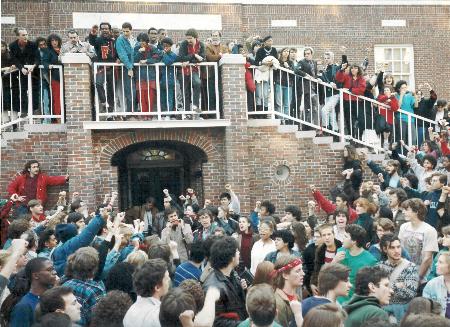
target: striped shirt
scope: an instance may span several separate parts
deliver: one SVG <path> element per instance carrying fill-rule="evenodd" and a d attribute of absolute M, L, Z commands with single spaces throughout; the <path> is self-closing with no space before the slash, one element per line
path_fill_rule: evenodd
<path fill-rule="evenodd" d="M 199 281 L 201 273 L 201 270 L 194 265 L 189 261 L 188 261 L 179 265 L 176 269 L 174 279 L 174 287 L 178 287 L 180 283 L 184 281 L 184 280 L 191 279 Z"/>

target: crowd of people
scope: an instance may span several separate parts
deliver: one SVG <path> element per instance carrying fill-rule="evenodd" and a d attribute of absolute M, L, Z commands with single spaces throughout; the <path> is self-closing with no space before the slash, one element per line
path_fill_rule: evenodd
<path fill-rule="evenodd" d="M 225 53 L 242 54 L 247 60 L 245 77 L 247 90 L 248 111 L 269 111 L 271 83 L 273 83 L 275 111 L 301 119 L 334 132 L 339 132 L 339 90 L 343 90 L 344 123 L 346 134 L 361 139 L 365 130 L 377 132 L 383 147 L 388 148 L 390 143 L 402 139 L 408 144 L 421 144 L 428 136 L 429 122 L 416 122 L 415 118 L 399 113 L 398 109 L 437 122 L 439 131 L 447 129 L 448 119 L 446 99 L 437 99 L 437 95 L 428 82 L 410 91 L 407 80 L 394 80 L 387 63 L 376 66 L 374 76 L 367 73 L 368 62 L 367 57 L 362 64 L 350 64 L 347 55 L 343 55 L 340 64 L 336 62 L 334 53 L 328 50 L 316 60 L 313 47 L 305 47 L 301 61 L 296 48 L 276 49 L 271 36 L 252 36 L 240 45 L 236 40 L 223 44 L 220 31 L 215 31 L 203 42 L 194 28 L 185 31 L 185 40 L 173 41 L 164 29 L 149 28 L 148 32 L 134 36 L 131 24 L 124 23 L 121 30 L 105 22 L 94 26 L 83 42 L 75 30 L 68 30 L 66 43 L 57 33 L 30 42 L 26 28 L 15 28 L 17 40 L 8 45 L 2 41 L 3 122 L 16 119 L 19 112 L 26 111 L 27 105 L 28 73 L 32 76 L 33 109 L 44 115 L 61 115 L 60 73 L 61 57 L 68 53 L 85 53 L 95 62 L 107 65 L 97 67 L 93 81 L 97 94 L 100 113 L 113 112 L 120 115 L 105 116 L 101 119 L 154 119 L 152 115 L 127 117 L 126 112 L 155 112 L 157 104 L 157 88 L 159 93 L 159 106 L 162 111 L 168 113 L 180 110 L 192 112 L 191 118 L 208 118 L 202 112 L 214 112 L 219 101 L 215 84 L 220 77 L 212 66 L 202 66 L 198 64 L 218 62 Z M 356 96 L 362 96 L 379 101 L 385 105 L 379 107 Z M 166 114 L 164 119 L 181 119 L 176 115 Z M 124 67 L 110 66 L 111 63 L 122 63 Z M 44 69 L 34 69 L 41 64 Z M 52 122 L 46 117 L 44 123 Z M 273 80 L 269 75 L 273 69 Z"/>
<path fill-rule="evenodd" d="M 48 187 L 67 184 L 70 176 L 50 176 L 41 171 L 39 161 L 30 161 L 8 186 L 9 199 L 4 201 L 0 211 L 2 223 L 0 261 L 1 321 L 6 326 L 293 326 L 301 327 L 339 326 L 450 326 L 450 307 L 448 303 L 450 272 L 450 217 L 447 180 L 450 170 L 450 155 L 442 155 L 437 145 L 429 141 L 420 152 L 410 150 L 405 157 L 395 148 L 383 166 L 369 160 L 352 145 L 345 146 L 342 170 L 343 181 L 330 190 L 330 199 L 312 184 L 307 215 L 303 214 L 297 204 L 292 204 L 279 211 L 270 200 L 257 201 L 254 209 L 248 214 L 241 212 L 239 196 L 226 184 L 219 203 L 197 197 L 195 190 L 191 188 L 178 197 L 166 189 L 162 190 L 164 201 L 160 205 L 151 196 L 142 204 L 119 212 L 116 192 L 107 195 L 96 208 L 88 208 L 78 193 L 61 192 L 56 206 L 45 211 Z M 371 170 L 379 181 L 364 180 L 364 170 Z"/>
<path fill-rule="evenodd" d="M 0 301 L 0 324 L 8 326 L 163 326 L 341 327 L 386 326 L 416 327 L 431 326 L 450 326 L 450 207 L 449 192 L 450 152 L 447 146 L 446 101 L 438 99 L 428 84 L 429 99 L 407 91 L 407 82 L 394 82 L 393 76 L 379 71 L 374 82 L 365 80 L 361 67 L 343 62 L 336 66 L 331 51 L 325 54 L 326 65 L 320 77 L 311 47 L 304 50 L 304 60 L 295 63 L 295 49 L 275 50 L 271 36 L 250 38 L 246 44 L 221 45 L 219 32 L 213 32 L 206 47 L 194 29 L 186 31 L 186 39 L 176 46 L 164 30 L 150 29 L 133 40 L 131 24 L 124 23 L 121 32 L 106 22 L 92 28 L 86 42 L 80 40 L 76 31 L 70 30 L 66 44 L 56 35 L 30 42 L 25 29 L 17 29 L 18 39 L 5 49 L 8 69 L 17 68 L 19 76 L 34 73 L 23 65 L 42 65 L 49 71 L 48 95 L 56 96 L 60 76 L 53 69 L 65 52 L 85 53 L 96 61 L 108 63 L 121 62 L 125 68 L 120 70 L 126 101 L 122 104 L 125 111 L 132 111 L 138 98 L 147 98 L 148 102 L 138 104 L 143 112 L 152 112 L 156 97 L 138 97 L 135 92 L 155 90 L 156 69 L 140 66 L 134 67 L 132 63 L 182 62 L 181 72 L 162 67 L 160 82 L 167 87 L 164 101 L 169 111 L 177 106 L 175 86 L 188 84 L 191 110 L 198 111 L 206 83 L 198 66 L 187 64 L 218 60 L 225 52 L 239 53 L 247 57 L 246 88 L 257 95 L 248 98 L 252 110 L 265 111 L 269 88 L 264 72 L 252 74 L 249 66 L 286 67 L 301 77 L 301 87 L 294 91 L 290 72 L 278 69 L 274 79 L 278 110 L 287 114 L 297 110 L 302 96 L 305 110 L 317 110 L 322 103 L 321 124 L 336 130 L 335 108 L 339 100 L 336 91 L 340 86 L 357 95 L 367 95 L 368 84 L 380 92 L 379 100 L 390 105 L 381 134 L 389 145 L 388 160 L 382 165 L 368 159 L 351 145 L 345 146 L 342 170 L 342 182 L 331 189 L 329 199 L 313 184 L 307 214 L 302 213 L 298 202 L 279 210 L 270 199 L 260 199 L 250 213 L 241 211 L 239 196 L 226 184 L 218 202 L 199 198 L 191 187 L 178 197 L 165 188 L 163 204 L 150 197 L 141 205 L 120 212 L 115 191 L 95 207 L 88 207 L 79 193 L 60 192 L 56 207 L 47 208 L 47 187 L 69 183 L 69 176 L 50 176 L 43 172 L 38 161 L 29 161 L 8 187 L 9 198 L 1 202 Z M 408 139 L 392 139 L 395 108 L 422 114 L 439 123 L 438 127 L 424 126 L 417 136 L 423 147 L 407 147 Z M 102 110 L 107 112 L 117 103 L 112 85 L 118 71 L 105 65 L 94 79 Z M 344 97 L 345 123 L 351 134 L 355 124 L 355 96 L 348 94 Z M 315 77 L 337 88 L 313 89 Z M 364 180 L 365 170 L 373 171 L 374 179 Z M 146 79 L 133 84 L 132 79 L 143 75 Z M 400 129 L 409 127 L 400 117 Z M 212 96 L 206 86 L 206 98 Z"/>

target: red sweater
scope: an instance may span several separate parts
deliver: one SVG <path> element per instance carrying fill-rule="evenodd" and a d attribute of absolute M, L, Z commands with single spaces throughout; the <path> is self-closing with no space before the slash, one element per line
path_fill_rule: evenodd
<path fill-rule="evenodd" d="M 398 111 L 399 107 L 399 105 L 398 101 L 394 95 L 392 95 L 388 100 L 387 96 L 383 94 L 378 96 L 377 101 L 378 101 L 387 105 L 390 106 L 390 109 L 383 107 L 379 107 L 379 114 L 384 117 L 389 125 L 393 125 L 394 113 L 394 112 Z M 390 98 L 391 102 L 387 102 Z"/>
<path fill-rule="evenodd" d="M 313 193 L 314 198 L 318 204 L 321 209 L 325 211 L 328 215 L 333 214 L 337 207 L 332 201 L 330 201 L 323 196 L 320 192 L 320 191 L 315 190 Z M 358 216 L 355 210 L 349 206 L 348 207 L 349 219 L 348 224 L 352 223 L 356 220 Z"/>
<path fill-rule="evenodd" d="M 360 76 L 355 79 L 349 74 L 347 74 L 343 71 L 339 70 L 336 74 L 336 81 L 339 83 L 343 83 L 343 88 L 347 88 L 353 94 L 363 96 L 366 88 L 366 82 L 364 78 Z M 344 92 L 343 97 L 345 101 L 356 101 L 359 99 Z"/>

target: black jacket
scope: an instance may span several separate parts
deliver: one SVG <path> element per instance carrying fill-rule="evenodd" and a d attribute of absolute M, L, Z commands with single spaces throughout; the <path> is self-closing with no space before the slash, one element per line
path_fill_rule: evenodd
<path fill-rule="evenodd" d="M 323 244 L 321 246 L 317 248 L 315 254 L 314 271 L 312 274 L 310 283 L 311 283 L 317 286 L 318 284 L 318 275 L 322 266 L 325 264 L 325 260 L 326 246 L 327 245 Z M 342 248 L 342 242 L 336 239 L 334 241 L 336 248 L 336 252 L 341 246 Z"/>
<path fill-rule="evenodd" d="M 18 44 L 18 39 L 9 45 L 11 59 L 11 63 L 15 65 L 19 70 L 23 68 L 24 65 L 38 65 L 40 61 L 40 55 L 37 46 L 34 42 L 28 41 L 25 47 L 21 49 Z"/>
<path fill-rule="evenodd" d="M 305 60 L 307 59 L 303 59 L 299 61 L 295 71 L 295 73 L 301 76 L 306 76 L 306 73 L 307 74 L 314 78 L 316 77 L 318 73 L 317 62 L 313 60 L 312 61 L 312 65 Z M 303 91 L 305 94 L 309 94 L 311 89 L 314 93 L 316 89 L 316 83 L 311 84 L 309 80 L 307 79 L 303 79 Z"/>
<path fill-rule="evenodd" d="M 268 51 L 263 47 L 262 47 L 256 52 L 255 59 L 255 64 L 259 66 L 262 64 L 263 59 L 269 56 L 274 56 L 272 57 L 278 58 L 278 54 L 276 49 L 273 47 Z"/>
<path fill-rule="evenodd" d="M 101 62 L 114 62 L 118 59 L 117 54 L 115 47 L 115 38 L 106 38 L 102 36 L 96 37 L 98 36 L 90 34 L 88 38 L 90 44 L 94 47 L 96 54 L 96 61 Z"/>
<path fill-rule="evenodd" d="M 59 61 L 58 55 L 54 49 L 46 48 L 48 49 L 44 49 L 42 60 L 42 64 L 44 67 L 44 71 L 45 73 L 49 73 L 49 65 L 62 65 Z M 60 77 L 59 70 L 60 69 L 55 68 L 51 69 L 51 79 L 56 81 L 60 81 Z"/>
<path fill-rule="evenodd" d="M 311 244 L 307 246 L 303 253 L 303 257 L 304 261 L 303 269 L 305 273 L 304 280 L 304 284 L 311 293 L 310 285 L 312 275 L 314 271 L 314 267 L 315 255 L 316 247 L 315 243 L 311 243 Z"/>
<path fill-rule="evenodd" d="M 184 40 L 180 45 L 177 60 L 177 62 L 184 62 L 197 63 L 201 62 L 193 55 L 189 54 L 188 49 L 188 44 L 187 40 Z M 205 60 L 206 58 L 205 50 L 205 46 L 203 42 L 197 41 L 201 43 L 200 44 L 197 54 Z"/>
<path fill-rule="evenodd" d="M 220 271 L 215 268 L 207 278 L 203 286 L 205 293 L 210 286 L 218 288 L 220 292 L 220 297 L 216 304 L 216 317 L 213 326 L 216 327 L 236 327 L 239 323 L 247 318 L 247 315 L 245 305 L 245 295 L 240 283 L 240 279 L 234 269 L 229 277 L 227 277 Z M 239 317 L 239 320 L 229 318 L 230 314 Z"/>

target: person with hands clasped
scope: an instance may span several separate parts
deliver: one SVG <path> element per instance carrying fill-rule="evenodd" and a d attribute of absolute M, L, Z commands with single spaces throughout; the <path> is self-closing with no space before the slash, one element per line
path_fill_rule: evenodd
<path fill-rule="evenodd" d="M 184 221 L 178 217 L 178 213 L 175 209 L 171 209 L 166 212 L 167 217 L 168 221 L 166 225 L 161 234 L 161 241 L 165 243 L 169 244 L 169 241 L 175 241 L 177 244 L 178 250 L 180 257 L 181 262 L 187 261 L 189 256 L 189 247 L 193 240 L 193 234 L 191 228 L 189 224 L 184 223 Z"/>

